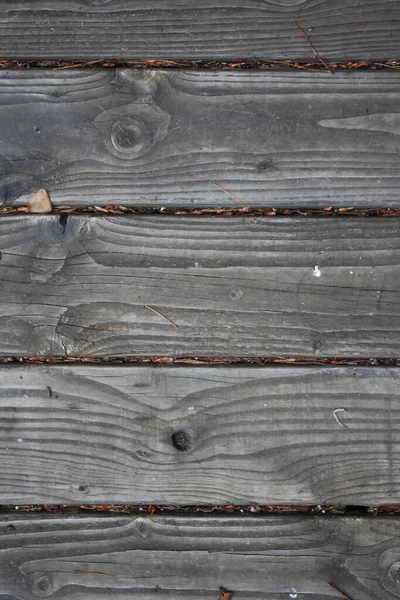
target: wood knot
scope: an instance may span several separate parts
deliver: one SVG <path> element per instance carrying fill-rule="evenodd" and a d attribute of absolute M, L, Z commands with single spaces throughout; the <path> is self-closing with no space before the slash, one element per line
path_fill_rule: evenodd
<path fill-rule="evenodd" d="M 111 133 L 111 140 L 114 147 L 120 153 L 129 155 L 131 157 L 141 154 L 147 151 L 152 144 L 150 133 L 145 123 L 134 119 L 125 117 L 119 121 L 114 123 Z"/>
<path fill-rule="evenodd" d="M 240 290 L 232 290 L 229 295 L 232 300 L 239 300 L 242 298 L 243 294 L 244 293 Z"/>
<path fill-rule="evenodd" d="M 167 132 L 170 120 L 170 115 L 152 103 L 142 103 L 138 102 L 116 109 L 109 109 L 99 105 L 99 114 L 95 120 L 95 125 L 101 130 L 106 148 L 115 156 L 123 160 L 131 160 L 147 153 L 153 146 L 164 138 Z"/>
<path fill-rule="evenodd" d="M 397 547 L 386 549 L 380 556 L 377 575 L 380 583 L 384 588 L 396 597 L 400 597 L 400 557 L 399 559 L 400 549 Z"/>
<path fill-rule="evenodd" d="M 400 583 L 400 560 L 397 560 L 389 567 L 388 572 L 388 577 L 395 583 Z"/>
<path fill-rule="evenodd" d="M 184 430 L 180 430 L 173 433 L 171 437 L 173 445 L 177 450 L 182 451 L 186 451 L 190 450 L 192 446 L 190 437 L 188 433 Z"/>
<path fill-rule="evenodd" d="M 150 530 L 149 520 L 145 518 L 141 517 L 140 517 L 136 519 L 136 528 L 138 535 L 142 538 L 147 538 L 149 534 Z"/>
<path fill-rule="evenodd" d="M 36 574 L 33 579 L 32 584 L 32 593 L 37 596 L 41 597 L 45 597 L 50 596 L 53 592 L 53 587 L 52 583 L 50 579 L 47 575 L 41 574 Z"/>

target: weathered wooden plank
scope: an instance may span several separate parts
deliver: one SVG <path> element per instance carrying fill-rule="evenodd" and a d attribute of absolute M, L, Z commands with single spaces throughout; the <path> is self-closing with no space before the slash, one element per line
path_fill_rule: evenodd
<path fill-rule="evenodd" d="M 214 59 L 240 58 L 314 59 L 313 51 L 290 19 L 296 18 L 309 35 L 319 51 L 326 59 L 337 60 L 393 59 L 400 55 L 400 9 L 398 0 L 276 0 L 239 2 L 235 0 L 206 0 L 200 3 L 194 0 L 183 3 L 155 0 L 151 2 L 126 0 L 46 0 L 39 3 L 29 0 L 2 0 L 2 11 L 0 25 L 0 53 L 2 57 L 18 58 L 73 59 L 124 58 L 179 58 Z"/>
<path fill-rule="evenodd" d="M 48 188 L 56 205 L 101 205 L 114 204 L 168 206 L 230 206 L 236 202 L 223 188 L 247 205 L 311 207 L 342 206 L 381 207 L 398 206 L 400 193 L 398 158 L 400 126 L 400 77 L 398 73 L 353 72 L 336 74 L 295 72 L 196 72 L 109 70 L 67 70 L 0 71 L 0 126 L 2 134 L 0 165 L 0 203 L 26 203 L 29 197 L 40 188 Z"/>
<path fill-rule="evenodd" d="M 49 216 L 11 216 L 0 220 L 0 353 L 4 355 L 83 356 L 173 355 L 178 356 L 320 356 L 392 357 L 400 355 L 400 223 L 398 219 L 354 218 L 344 220 L 301 218 L 215 218 L 159 215 L 101 216 L 64 215 Z M 175 328 L 162 315 L 174 322 Z"/>
<path fill-rule="evenodd" d="M 51 503 L 87 503 L 220 504 L 369 505 L 400 504 L 400 405 L 399 369 L 384 368 L 306 367 L 182 367 L 70 365 L 9 366 L 0 368 L 0 504 Z"/>
<path fill-rule="evenodd" d="M 233 598 L 243 600 L 265 599 L 270 600 L 294 599 L 315 600 L 390 600 L 399 596 L 399 518 L 386 518 L 281 516 L 253 517 L 215 516 L 138 516 L 119 515 L 97 516 L 93 515 L 56 517 L 44 515 L 8 515 L 0 517 L 0 583 L 2 594 L 6 599 L 33 600 L 38 597 L 56 597 L 60 599 L 91 600 L 136 598 L 140 600 L 178 598 L 183 600 L 218 599 L 220 586 L 233 592 Z"/>

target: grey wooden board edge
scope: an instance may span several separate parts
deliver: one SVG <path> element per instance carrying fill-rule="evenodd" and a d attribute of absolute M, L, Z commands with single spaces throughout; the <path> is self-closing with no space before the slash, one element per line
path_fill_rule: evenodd
<path fill-rule="evenodd" d="M 47 188 L 55 205 L 76 206 L 118 204 L 130 206 L 237 206 L 302 207 L 355 206 L 367 208 L 400 206 L 400 178 L 398 164 L 400 125 L 400 72 L 357 71 L 335 73 L 232 71 L 138 71 L 126 69 L 34 70 L 0 71 L 0 126 L 2 133 L 0 164 L 0 204 L 24 203 L 40 188 Z"/>
<path fill-rule="evenodd" d="M 399 219 L 357 218 L 338 220 L 326 218 L 205 217 L 154 215 L 103 216 L 63 215 L 9 216 L 0 220 L 0 354 L 22 356 L 98 357 L 151 356 L 260 356 L 395 357 L 400 355 L 400 223 Z"/>
<path fill-rule="evenodd" d="M 400 49 L 400 9 L 398 0 L 276 0 L 239 2 L 235 0 L 205 0 L 200 4 L 194 0 L 189 0 L 183 4 L 158 0 L 152 2 L 121 0 L 62 0 L 48 0 L 40 2 L 40 8 L 31 0 L 2 0 L 2 11 L 0 25 L 0 56 L 9 58 L 78 59 L 125 58 L 205 59 L 254 58 L 315 60 L 314 52 L 292 21 L 294 17 L 307 33 L 320 54 L 327 60 L 384 60 L 398 57 Z"/>
<path fill-rule="evenodd" d="M 278 516 L 263 517 L 205 516 L 163 516 L 91 515 L 58 517 L 31 514 L 19 515 L 7 514 L 0 517 L 0 582 L 2 597 L 14 600 L 33 600 L 38 597 L 55 597 L 61 600 L 101 600 L 151 599 L 218 600 L 220 586 L 232 591 L 234 600 L 288 600 L 292 599 L 311 600 L 389 600 L 400 597 L 399 586 L 399 518 L 389 518 Z"/>
<path fill-rule="evenodd" d="M 139 504 L 184 505 L 208 504 L 265 505 L 400 505 L 399 369 L 348 367 L 228 367 L 86 366 L 82 365 L 3 366 L 0 371 L 0 504 Z"/>

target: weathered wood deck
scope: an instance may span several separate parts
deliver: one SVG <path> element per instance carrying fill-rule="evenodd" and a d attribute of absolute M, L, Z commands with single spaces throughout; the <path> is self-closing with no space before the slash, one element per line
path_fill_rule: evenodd
<path fill-rule="evenodd" d="M 184 3 L 159 0 L 148 2 L 137 0 L 46 0 L 39 3 L 31 0 L 2 0 L 0 30 L 0 56 L 9 58 L 82 59 L 117 58 L 214 59 L 270 58 L 295 60 L 314 58 L 312 50 L 291 19 L 295 18 L 310 35 L 314 43 L 324 57 L 331 60 L 381 60 L 398 58 L 400 54 L 400 6 L 397 0 L 253 0 L 244 3 L 234 0 L 188 0 Z"/>
<path fill-rule="evenodd" d="M 379 217 L 311 218 L 294 216 L 301 208 L 399 209 L 400 59 L 400 2 L 393 0 L 251 0 L 245 5 L 229 0 L 189 2 L 107 0 L 57 1 L 3 0 L 0 18 L 0 260 L 0 600 L 155 600 L 286 600 L 388 600 L 400 598 L 400 521 L 396 515 L 372 517 L 365 508 L 400 505 L 399 351 L 400 313 L 400 218 L 384 218 L 391 210 L 379 210 Z M 164 60 L 164 67 L 190 60 L 256 63 L 255 59 L 289 60 L 296 70 L 135 70 L 122 67 L 121 59 Z M 69 209 L 118 205 L 120 213 L 137 206 L 147 215 L 17 214 L 39 188 L 47 189 L 55 207 Z M 264 215 L 197 216 L 198 209 L 233 206 L 265 208 Z M 308 62 L 345 62 L 348 71 L 314 72 Z M 105 61 L 113 68 L 75 69 L 56 61 Z M 295 514 L 252 515 L 283 504 Z M 303 357 L 310 365 L 255 365 Z M 181 207 L 192 214 L 164 215 L 161 207 Z M 293 209 L 290 216 L 274 217 L 272 208 Z M 234 358 L 234 364 L 209 365 L 223 356 Z M 328 505 L 342 516 L 323 514 L 320 505 Z M 196 515 L 196 505 L 202 505 L 214 514 Z M 188 364 L 161 364 L 183 356 Z M 220 504 L 235 515 L 215 513 Z M 42 512 L 27 511 L 31 504 L 42 505 Z M 130 364 L 136 356 L 150 364 Z"/>
<path fill-rule="evenodd" d="M 0 523 L 0 549 L 2 560 L 0 571 L 0 589 L 5 598 L 50 598 L 85 600 L 134 598 L 140 600 L 161 599 L 204 600 L 218 600 L 220 587 L 234 591 L 233 598 L 243 600 L 296 600 L 342 600 L 347 597 L 356 600 L 390 600 L 398 597 L 399 522 L 397 518 L 314 517 L 294 516 L 249 517 L 220 516 L 190 517 L 169 516 L 141 517 L 92 515 L 56 517 L 31 514 L 3 516 Z"/>
<path fill-rule="evenodd" d="M 339 219 L 206 217 L 129 215 L 104 217 L 76 215 L 32 216 L 5 217 L 0 222 L 0 274 L 3 284 L 0 289 L 0 353 L 4 355 L 65 357 L 166 355 L 181 356 L 314 356 L 395 357 L 399 355 L 400 332 L 400 229 L 398 219 L 364 218 Z"/>
<path fill-rule="evenodd" d="M 400 372 L 399 368 L 321 367 L 178 367 L 82 365 L 3 366 L 0 372 L 0 504 L 66 504 L 109 503 L 193 505 L 197 504 L 280 505 L 365 505 L 400 504 L 400 436 L 399 432 Z"/>
<path fill-rule="evenodd" d="M 400 128 L 400 79 L 397 72 L 339 72 L 335 73 L 238 71 L 141 71 L 105 69 L 87 70 L 46 70 L 0 71 L 0 128 L 2 132 L 0 202 L 6 205 L 16 201 L 23 204 L 40 188 L 49 189 L 54 205 L 104 205 L 111 204 L 158 206 L 243 206 L 297 207 L 356 206 L 364 208 L 397 206 L 400 190 L 398 151 Z"/>

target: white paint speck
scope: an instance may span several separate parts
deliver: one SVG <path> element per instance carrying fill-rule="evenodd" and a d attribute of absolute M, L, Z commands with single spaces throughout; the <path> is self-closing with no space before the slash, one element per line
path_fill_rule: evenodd
<path fill-rule="evenodd" d="M 295 599 L 298 597 L 297 590 L 294 588 L 293 587 L 290 591 L 289 596 L 290 598 Z"/>
<path fill-rule="evenodd" d="M 17 441 L 18 443 L 22 443 L 24 441 L 23 438 L 18 438 Z"/>
<path fill-rule="evenodd" d="M 194 406 L 191 406 L 187 408 L 188 412 L 193 412 L 195 408 Z"/>
<path fill-rule="evenodd" d="M 319 277 L 321 276 L 321 270 L 320 270 L 318 265 L 314 267 L 313 274 L 314 276 Z"/>
<path fill-rule="evenodd" d="M 197 262 L 195 262 L 194 265 L 195 267 L 199 267 L 199 263 Z"/>
<path fill-rule="evenodd" d="M 350 271 L 350 275 L 353 275 L 355 273 L 352 271 Z"/>

